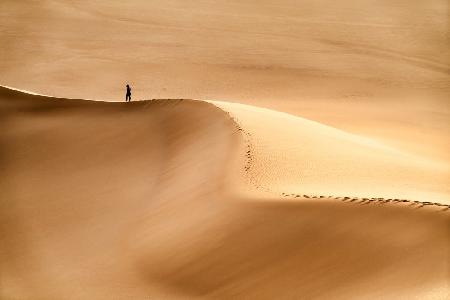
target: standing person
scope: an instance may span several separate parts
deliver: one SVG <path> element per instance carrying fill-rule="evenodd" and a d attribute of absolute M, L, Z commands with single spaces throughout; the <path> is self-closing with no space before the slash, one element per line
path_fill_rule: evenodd
<path fill-rule="evenodd" d="M 127 83 L 126 88 L 126 102 L 131 102 L 131 88 Z"/>

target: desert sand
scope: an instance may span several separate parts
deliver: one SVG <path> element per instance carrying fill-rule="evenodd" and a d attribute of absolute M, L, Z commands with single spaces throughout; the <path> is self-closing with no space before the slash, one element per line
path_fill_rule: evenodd
<path fill-rule="evenodd" d="M 286 1 L 125 1 L 1 1 L 0 10 L 0 299 L 444 299 L 449 296 L 450 155 L 449 137 L 450 129 L 448 31 L 448 3 L 444 1 Z M 126 82 L 133 87 L 133 102 L 124 103 Z"/>

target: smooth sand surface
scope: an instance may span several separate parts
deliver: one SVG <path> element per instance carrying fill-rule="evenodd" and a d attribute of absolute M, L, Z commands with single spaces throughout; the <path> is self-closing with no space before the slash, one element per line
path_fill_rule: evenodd
<path fill-rule="evenodd" d="M 450 211 L 450 113 L 448 1 L 300 1 L 142 1 L 0 1 L 0 299 L 420 299 L 444 299 L 449 295 Z M 132 85 L 134 102 L 123 103 L 126 82 Z"/>
<path fill-rule="evenodd" d="M 308 299 L 397 298 L 437 299 L 448 293 L 447 280 L 449 207 L 444 201 L 433 203 L 434 198 L 449 201 L 448 189 L 441 181 L 445 170 L 434 162 L 418 158 L 409 165 L 403 160 L 412 158 L 390 148 L 305 119 L 246 105 L 188 100 L 159 100 L 124 103 L 93 102 L 31 95 L 1 87 L 0 102 L 2 126 L 1 236 L 2 296 L 8 299 L 91 299 L 166 298 L 170 299 L 203 298 L 246 298 L 263 299 L 304 297 Z M 421 201 L 397 199 L 397 195 L 412 195 Z M 277 131 L 280 126 L 289 130 Z"/>
<path fill-rule="evenodd" d="M 412 200 L 422 200 L 435 201 L 450 204 L 450 188 L 449 184 L 450 172 L 450 165 L 442 160 L 434 159 L 405 152 L 378 141 L 346 132 L 306 119 L 270 110 L 247 105 L 213 101 L 214 104 L 230 112 L 231 116 L 244 128 L 246 140 L 250 146 L 247 150 L 249 176 L 252 183 L 263 190 L 281 193 L 289 191 L 315 195 L 360 197 L 405 198 Z"/>

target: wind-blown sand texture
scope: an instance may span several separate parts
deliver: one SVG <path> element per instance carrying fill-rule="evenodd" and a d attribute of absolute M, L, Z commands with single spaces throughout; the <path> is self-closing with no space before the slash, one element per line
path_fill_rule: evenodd
<path fill-rule="evenodd" d="M 0 5 L 0 182 L 0 299 L 381 299 L 445 299 L 449 293 L 450 221 L 450 123 L 448 55 L 448 4 L 444 1 L 287 1 L 101 1 L 2 1 Z M 133 102 L 124 104 L 124 86 L 129 81 L 133 89 Z"/>

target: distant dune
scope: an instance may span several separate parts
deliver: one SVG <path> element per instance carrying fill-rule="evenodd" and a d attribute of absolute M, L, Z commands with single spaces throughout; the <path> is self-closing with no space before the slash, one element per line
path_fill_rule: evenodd
<path fill-rule="evenodd" d="M 154 100 L 125 103 L 114 103 L 74 100 L 27 94 L 7 88 L 0 88 L 1 156 L 0 262 L 2 275 L 1 296 L 6 299 L 142 299 L 146 297 L 161 299 L 211 298 L 220 299 L 240 298 L 267 299 L 281 298 L 330 299 L 442 299 L 448 291 L 448 256 L 449 192 L 444 180 L 449 170 L 435 161 L 399 151 L 381 143 L 298 117 L 252 106 L 214 101 L 184 100 Z"/>

